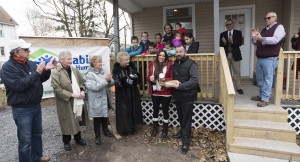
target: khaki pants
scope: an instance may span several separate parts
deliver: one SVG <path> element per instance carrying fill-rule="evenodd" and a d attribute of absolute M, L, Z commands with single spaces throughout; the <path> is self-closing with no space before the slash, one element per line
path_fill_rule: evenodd
<path fill-rule="evenodd" d="M 227 58 L 229 66 L 231 73 L 231 74 L 233 77 L 234 84 L 236 87 L 236 89 L 241 89 L 240 84 L 241 80 L 240 75 L 240 61 L 235 61 L 232 56 L 232 54 L 233 53 L 229 52 Z"/>

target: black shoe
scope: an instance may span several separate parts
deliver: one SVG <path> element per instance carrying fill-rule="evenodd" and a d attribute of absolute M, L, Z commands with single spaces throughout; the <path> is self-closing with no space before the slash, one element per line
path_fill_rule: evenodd
<path fill-rule="evenodd" d="M 76 141 L 76 144 L 84 146 L 86 145 L 86 142 L 82 139 L 78 140 L 80 141 Z"/>
<path fill-rule="evenodd" d="M 71 151 L 72 149 L 70 143 L 64 145 L 64 149 L 67 151 Z"/>
<path fill-rule="evenodd" d="M 104 130 L 103 133 L 105 136 L 109 137 L 113 137 L 113 134 L 108 130 Z"/>
<path fill-rule="evenodd" d="M 183 155 L 186 155 L 189 149 L 189 146 L 187 145 L 183 145 L 181 150 Z"/>
<path fill-rule="evenodd" d="M 161 136 L 162 139 L 166 139 L 168 135 L 168 123 L 164 123 L 163 126 L 163 128 Z"/>
<path fill-rule="evenodd" d="M 101 141 L 100 137 L 96 137 L 95 141 L 96 145 L 100 145 L 101 143 Z"/>
<path fill-rule="evenodd" d="M 240 94 L 244 94 L 243 90 L 242 89 L 238 89 L 237 92 Z"/>
<path fill-rule="evenodd" d="M 176 138 L 178 139 L 182 137 L 182 134 L 180 130 L 179 132 L 178 132 L 171 137 Z"/>
<path fill-rule="evenodd" d="M 153 124 L 151 132 L 151 137 L 156 137 L 158 130 L 158 121 L 153 121 Z"/>

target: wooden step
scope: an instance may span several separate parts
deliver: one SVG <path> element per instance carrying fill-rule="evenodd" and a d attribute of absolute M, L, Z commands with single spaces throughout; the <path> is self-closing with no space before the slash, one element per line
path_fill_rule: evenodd
<path fill-rule="evenodd" d="M 240 137 L 234 137 L 233 143 L 229 145 L 229 151 L 233 152 L 246 154 L 257 155 L 267 157 L 271 157 L 296 161 L 300 161 L 300 148 L 296 143 L 279 141 L 252 138 Z"/>
<path fill-rule="evenodd" d="M 254 120 L 240 120 L 236 119 L 234 122 L 234 129 L 233 133 L 234 137 L 243 137 L 256 138 L 274 140 L 290 142 L 296 142 L 296 133 L 294 129 L 286 122 L 287 123 L 277 122 L 264 121 Z"/>
<path fill-rule="evenodd" d="M 255 107 L 246 106 L 246 105 L 243 107 L 237 105 L 237 107 L 235 104 L 234 113 L 235 119 L 250 120 L 256 120 L 267 121 L 280 122 L 287 123 L 288 115 L 288 114 L 282 107 L 276 106 L 259 107 L 255 106 Z"/>

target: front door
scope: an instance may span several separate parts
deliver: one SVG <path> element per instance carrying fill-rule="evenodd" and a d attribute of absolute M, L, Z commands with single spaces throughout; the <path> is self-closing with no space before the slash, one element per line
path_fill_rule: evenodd
<path fill-rule="evenodd" d="M 245 9 L 221 9 L 220 12 L 220 33 L 226 30 L 225 23 L 226 19 L 231 19 L 234 21 L 235 25 L 235 29 L 241 31 L 243 36 L 243 45 L 241 46 L 240 47 L 242 55 L 241 68 L 241 76 L 245 77 L 249 77 L 252 78 L 251 61 L 251 44 L 250 37 L 251 17 L 251 8 L 247 8 Z"/>

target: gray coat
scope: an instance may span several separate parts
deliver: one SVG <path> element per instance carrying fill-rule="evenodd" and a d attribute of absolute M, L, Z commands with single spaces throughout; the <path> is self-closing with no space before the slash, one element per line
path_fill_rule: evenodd
<path fill-rule="evenodd" d="M 113 78 L 112 81 L 108 82 L 105 79 L 105 75 L 106 75 L 104 71 L 97 72 L 94 68 L 90 68 L 86 76 L 86 86 L 88 97 L 88 102 L 89 116 L 90 118 L 95 117 L 108 117 L 108 108 L 111 107 L 111 99 L 110 94 L 108 88 L 115 84 Z"/>
<path fill-rule="evenodd" d="M 73 99 L 72 94 L 73 92 L 72 87 L 72 83 L 68 74 L 66 70 L 59 64 L 56 68 L 52 70 L 51 79 L 51 86 L 53 87 L 56 100 L 57 111 L 59 122 L 61 129 L 63 135 L 69 135 L 76 134 L 80 131 L 80 127 L 79 122 L 75 117 L 74 113 L 73 112 Z M 78 83 L 81 88 L 84 88 L 83 84 L 83 80 L 81 75 L 79 71 L 74 67 L 70 66 L 71 70 L 73 71 L 75 76 Z M 81 116 L 86 116 L 86 111 L 83 111 L 83 115 Z"/>

